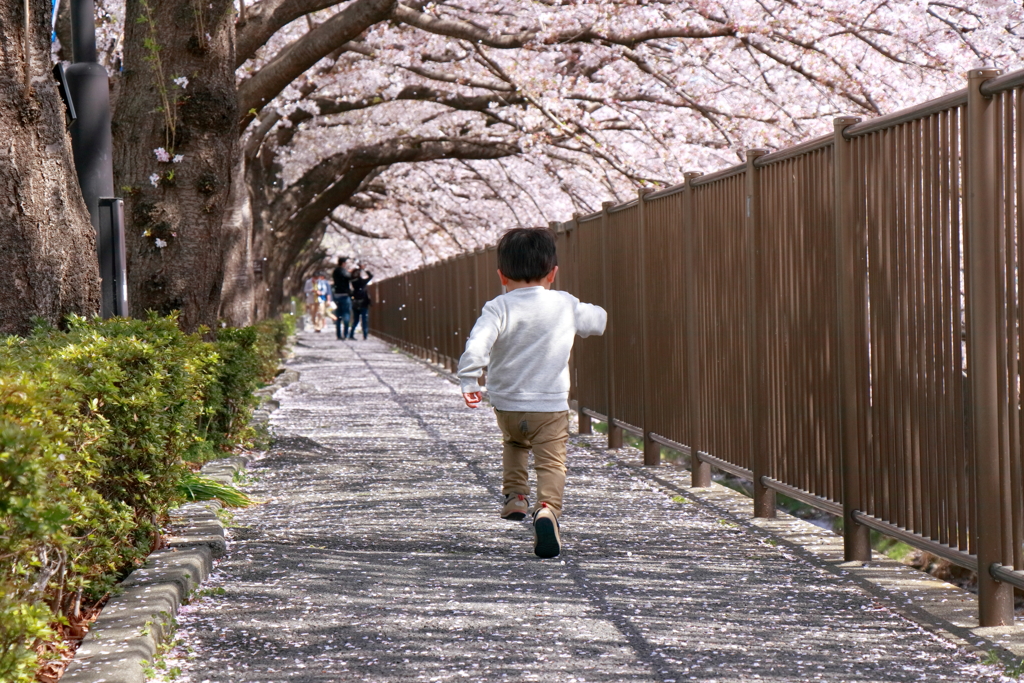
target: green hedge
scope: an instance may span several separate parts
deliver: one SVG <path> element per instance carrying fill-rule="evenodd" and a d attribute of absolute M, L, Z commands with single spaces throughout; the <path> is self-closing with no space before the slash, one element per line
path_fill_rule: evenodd
<path fill-rule="evenodd" d="M 0 681 L 32 682 L 38 664 L 34 645 L 56 638 L 52 625 L 101 598 L 122 575 L 143 559 L 153 545 L 159 519 L 182 500 L 181 485 L 194 467 L 250 437 L 248 423 L 257 400 L 252 391 L 273 377 L 286 340 L 292 330 L 288 321 L 266 321 L 254 327 L 206 332 L 207 339 L 179 331 L 175 317 L 151 317 L 145 320 L 73 318 L 64 332 L 40 325 L 30 336 L 0 338 Z"/>

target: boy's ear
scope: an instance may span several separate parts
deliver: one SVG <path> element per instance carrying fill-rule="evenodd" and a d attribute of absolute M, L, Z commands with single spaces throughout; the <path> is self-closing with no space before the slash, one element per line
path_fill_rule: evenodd
<path fill-rule="evenodd" d="M 504 275 L 499 268 L 497 271 L 502 286 L 507 286 L 511 280 Z"/>
<path fill-rule="evenodd" d="M 545 278 L 548 283 L 553 283 L 556 277 L 558 270 L 558 266 L 556 265 Z"/>

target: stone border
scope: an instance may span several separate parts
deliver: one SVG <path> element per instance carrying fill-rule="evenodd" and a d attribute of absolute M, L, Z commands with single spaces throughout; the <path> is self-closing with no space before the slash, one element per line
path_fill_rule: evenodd
<path fill-rule="evenodd" d="M 120 583 L 89 631 L 61 679 L 65 683 L 144 683 L 146 679 L 143 662 L 153 663 L 160 645 L 171 637 L 175 629 L 177 610 L 213 571 L 213 559 L 224 556 L 227 549 L 224 526 L 215 512 L 222 507 L 218 500 L 187 504 L 170 512 L 174 533 L 166 537 L 167 547 L 150 554 L 142 568 L 134 570 Z M 255 392 L 262 398 L 260 406 L 254 411 L 252 424 L 264 426 L 280 404 L 271 397 L 279 389 L 298 380 L 299 372 L 287 369 L 276 376 L 274 383 Z M 223 483 L 231 483 L 235 475 L 246 467 L 249 460 L 241 455 L 210 461 L 201 470 L 204 475 Z"/>

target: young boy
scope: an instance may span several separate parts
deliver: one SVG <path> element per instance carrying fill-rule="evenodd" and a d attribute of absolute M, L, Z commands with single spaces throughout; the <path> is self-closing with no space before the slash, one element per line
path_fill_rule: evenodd
<path fill-rule="evenodd" d="M 558 271 L 555 238 L 549 230 L 541 228 L 518 228 L 505 233 L 498 245 L 498 275 L 507 292 L 486 303 L 470 334 L 458 370 L 464 401 L 472 409 L 481 403 L 480 379 L 486 367 L 488 394 L 503 435 L 503 483 L 504 505 L 500 517 L 520 521 L 529 513 L 528 452 L 534 450 L 538 503 L 533 512 L 535 554 L 543 558 L 556 557 L 561 550 L 558 520 L 562 511 L 569 418 L 568 394 L 570 386 L 568 362 L 575 335 L 584 337 L 603 334 L 608 314 L 599 306 L 583 303 L 566 292 L 549 290 Z"/>

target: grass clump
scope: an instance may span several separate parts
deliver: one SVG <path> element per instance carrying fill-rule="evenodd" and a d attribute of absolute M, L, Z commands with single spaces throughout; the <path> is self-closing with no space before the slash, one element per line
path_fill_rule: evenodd
<path fill-rule="evenodd" d="M 179 484 L 179 490 L 186 501 L 193 502 L 198 501 L 217 500 L 229 507 L 245 507 L 252 505 L 254 501 L 241 491 L 231 485 L 222 483 L 204 476 L 190 472 Z"/>

